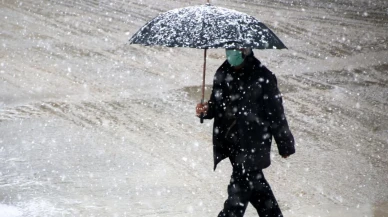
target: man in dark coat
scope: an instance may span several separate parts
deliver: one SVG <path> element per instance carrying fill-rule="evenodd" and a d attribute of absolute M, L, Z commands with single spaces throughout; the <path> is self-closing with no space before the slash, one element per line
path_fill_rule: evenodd
<path fill-rule="evenodd" d="M 280 209 L 269 185 L 265 179 L 261 170 L 270 166 L 270 155 L 272 136 L 276 141 L 280 155 L 285 158 L 295 153 L 294 140 L 289 128 L 284 112 L 281 93 L 278 89 L 275 75 L 264 66 L 255 58 L 251 49 L 232 49 L 226 50 L 227 59 L 215 73 L 212 93 L 208 103 L 198 104 L 196 109 L 197 115 L 204 114 L 204 119 L 214 119 L 213 136 L 214 170 L 219 162 L 226 158 L 230 159 L 233 168 L 233 172 L 228 190 L 228 198 L 225 202 L 224 209 L 220 212 L 219 217 L 242 217 L 249 202 L 255 207 L 260 217 L 283 217 Z"/>

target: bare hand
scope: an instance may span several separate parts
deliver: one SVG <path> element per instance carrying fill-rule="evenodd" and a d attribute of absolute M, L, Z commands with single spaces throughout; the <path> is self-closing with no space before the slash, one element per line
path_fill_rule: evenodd
<path fill-rule="evenodd" d="M 289 157 L 289 155 L 283 155 L 282 157 L 285 159 Z"/>
<path fill-rule="evenodd" d="M 200 113 L 204 113 L 205 116 L 208 110 L 208 104 L 207 102 L 203 104 L 200 104 L 202 103 L 197 104 L 196 109 L 196 116 L 200 117 L 199 116 L 202 114 Z"/>

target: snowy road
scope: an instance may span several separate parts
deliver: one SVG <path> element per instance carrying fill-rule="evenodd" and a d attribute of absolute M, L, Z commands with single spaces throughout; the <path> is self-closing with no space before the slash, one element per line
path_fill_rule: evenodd
<path fill-rule="evenodd" d="M 179 7 L 202 4 L 206 1 L 142 0 L 57 0 L 0 0 L 0 217 L 65 216 L 150 216 L 159 217 L 216 216 L 222 207 L 231 171 L 229 161 L 222 162 L 216 172 L 212 171 L 211 120 L 201 125 L 194 115 L 194 108 L 200 97 L 202 50 L 189 49 L 131 46 L 126 42 L 141 26 L 161 12 Z M 285 42 L 289 50 L 275 51 L 254 51 L 256 56 L 277 75 L 285 103 L 286 113 L 297 142 L 297 153 L 287 160 L 280 158 L 274 145 L 271 168 L 264 170 L 286 217 L 388 217 L 388 2 L 384 0 L 368 1 L 364 0 L 308 1 L 274 0 L 226 1 L 214 0 L 212 4 L 245 12 L 263 21 Z M 209 92 L 214 72 L 224 59 L 224 50 L 209 50 L 207 82 Z M 249 205 L 246 216 L 256 216 L 254 209 Z"/>

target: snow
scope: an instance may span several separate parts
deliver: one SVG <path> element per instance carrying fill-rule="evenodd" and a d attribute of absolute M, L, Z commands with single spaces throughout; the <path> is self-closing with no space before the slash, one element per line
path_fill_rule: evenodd
<path fill-rule="evenodd" d="M 22 216 L 23 213 L 17 208 L 16 207 L 2 204 L 0 204 L 0 217 L 18 217 Z"/>
<path fill-rule="evenodd" d="M 176 8 L 204 4 L 202 0 L 193 1 L 151 0 L 134 1 L 102 0 L 49 1 L 24 0 L 20 1 L 0 1 L 0 216 L 158 216 L 162 217 L 217 216 L 227 195 L 226 189 L 231 173 L 229 162 L 224 160 L 214 173 L 211 138 L 212 121 L 201 124 L 195 114 L 195 106 L 201 98 L 200 86 L 202 79 L 203 49 L 148 47 L 128 44 L 128 39 L 148 21 L 159 14 Z M 272 166 L 264 171 L 286 217 L 387 216 L 388 145 L 387 16 L 388 1 L 342 0 L 325 2 L 316 0 L 304 1 L 279 0 L 273 1 L 214 1 L 213 5 L 237 10 L 256 17 L 270 28 L 290 50 L 254 50 L 256 56 L 277 76 L 289 123 L 297 143 L 296 154 L 286 159 L 279 157 L 275 145 L 271 155 Z M 223 49 L 208 49 L 206 91 L 208 97 L 215 71 L 225 58 Z M 256 216 L 255 210 L 249 205 L 246 216 Z"/>

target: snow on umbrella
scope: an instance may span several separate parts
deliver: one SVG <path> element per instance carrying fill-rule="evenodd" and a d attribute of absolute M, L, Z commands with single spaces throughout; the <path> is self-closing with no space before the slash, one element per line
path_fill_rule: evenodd
<path fill-rule="evenodd" d="M 186 7 L 172 10 L 161 14 L 147 23 L 136 33 L 129 40 L 130 44 L 140 44 L 148 46 L 184 47 L 204 49 L 204 60 L 202 92 L 202 97 L 201 101 L 203 104 L 204 98 L 205 74 L 206 70 L 206 52 L 208 48 L 241 48 L 264 49 L 282 49 L 286 47 L 276 35 L 267 27 L 262 23 L 253 17 L 237 11 L 220 7 L 213 6 L 208 3 L 206 5 Z M 201 123 L 203 122 L 201 117 Z"/>

